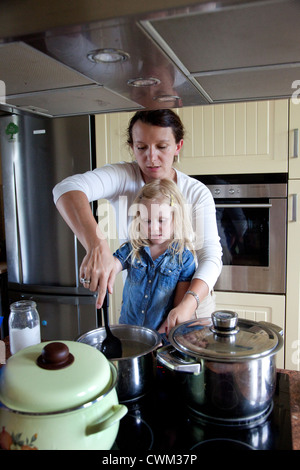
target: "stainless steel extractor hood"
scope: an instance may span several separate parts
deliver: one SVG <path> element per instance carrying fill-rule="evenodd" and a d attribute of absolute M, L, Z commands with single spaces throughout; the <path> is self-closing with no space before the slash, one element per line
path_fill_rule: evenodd
<path fill-rule="evenodd" d="M 299 28 L 300 0 L 236 0 L 187 2 L 183 0 L 167 0 L 164 9 L 154 0 L 152 6 L 143 2 L 122 2 L 122 9 L 116 0 L 105 2 L 89 0 L 69 1 L 63 16 L 53 15 L 61 2 L 47 2 L 45 13 L 38 9 L 35 16 L 23 7 L 43 3 L 30 0 L 18 8 L 3 0 L 0 22 L 0 80 L 5 83 L 7 107 L 52 116 L 110 112 L 149 108 L 190 106 L 226 102 L 290 97 L 294 91 L 293 84 L 300 79 L 300 32 Z M 79 4 L 85 7 L 78 11 Z M 6 25 L 11 20 L 11 29 Z M 105 3 L 106 8 L 98 8 Z M 15 31 L 17 23 L 19 34 Z"/>

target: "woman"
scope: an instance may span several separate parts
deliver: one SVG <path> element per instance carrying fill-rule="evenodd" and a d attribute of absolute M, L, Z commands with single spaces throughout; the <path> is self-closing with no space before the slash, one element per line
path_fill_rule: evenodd
<path fill-rule="evenodd" d="M 195 263 L 193 245 L 191 239 L 192 227 L 189 215 L 185 207 L 185 202 L 175 182 L 169 179 L 155 179 L 143 186 L 130 209 L 133 219 L 129 229 L 130 241 L 124 244 L 114 253 L 116 268 L 116 273 L 127 269 L 127 276 L 123 292 L 123 300 L 119 323 L 145 326 L 159 331 L 170 310 L 184 300 L 188 288 L 195 271 Z M 181 317 L 181 321 L 188 320 L 194 315 L 195 308 L 190 311 L 183 308 L 186 318 Z"/>
<path fill-rule="evenodd" d="M 128 210 L 141 187 L 154 179 L 171 179 L 177 184 L 192 212 L 193 227 L 195 232 L 195 248 L 198 265 L 189 289 L 191 294 L 186 297 L 186 307 L 202 309 L 201 315 L 210 315 L 214 309 L 211 294 L 214 285 L 221 271 L 221 248 L 217 228 L 214 201 L 208 189 L 200 182 L 175 169 L 173 164 L 183 145 L 184 129 L 179 117 L 171 110 L 138 111 L 131 120 L 128 129 L 128 143 L 132 150 L 136 160 L 130 163 L 123 162 L 102 167 L 81 175 L 77 175 L 67 178 L 54 188 L 54 200 L 59 211 L 86 250 L 86 254 L 80 268 L 80 274 L 84 286 L 92 291 L 98 290 L 97 307 L 101 308 L 107 289 L 112 294 L 115 277 L 114 261 L 105 237 L 100 231 L 90 208 L 90 202 L 102 198 L 109 200 L 116 210 L 120 241 L 128 241 Z M 169 329 L 179 323 L 183 313 L 179 305 L 171 311 L 161 329 Z"/>

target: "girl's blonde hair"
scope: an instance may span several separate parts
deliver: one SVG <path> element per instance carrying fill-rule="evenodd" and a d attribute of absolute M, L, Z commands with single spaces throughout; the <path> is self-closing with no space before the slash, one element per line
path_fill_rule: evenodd
<path fill-rule="evenodd" d="M 144 185 L 136 197 L 130 209 L 130 214 L 133 218 L 129 230 L 130 241 L 132 246 L 132 259 L 140 258 L 139 252 L 142 247 L 151 245 L 149 240 L 143 236 L 140 229 L 141 205 L 146 200 L 158 203 L 166 203 L 172 208 L 173 218 L 173 224 L 174 228 L 173 237 L 170 241 L 169 248 L 174 256 L 179 253 L 179 258 L 181 263 L 183 250 L 187 248 L 195 255 L 193 244 L 193 232 L 191 220 L 191 210 L 177 186 L 172 180 L 166 179 L 156 179 Z"/>

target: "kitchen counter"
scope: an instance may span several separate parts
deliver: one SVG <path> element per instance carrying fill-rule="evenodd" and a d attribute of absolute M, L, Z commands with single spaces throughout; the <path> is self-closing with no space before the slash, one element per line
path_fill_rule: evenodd
<path fill-rule="evenodd" d="M 278 373 L 287 374 L 289 377 L 290 391 L 289 389 L 290 397 L 290 404 L 291 424 L 292 432 L 293 450 L 300 450 L 300 371 L 294 371 L 282 369 L 278 369 Z M 10 357 L 9 342 L 8 338 L 5 338 L 4 340 L 6 348 L 6 358 Z M 1 363 L 0 367 L 2 367 Z"/>
<path fill-rule="evenodd" d="M 278 372 L 284 373 L 288 374 L 289 378 L 290 386 L 290 404 L 291 420 L 292 430 L 293 450 L 300 450 L 300 371 L 294 371 L 288 370 L 278 369 Z"/>

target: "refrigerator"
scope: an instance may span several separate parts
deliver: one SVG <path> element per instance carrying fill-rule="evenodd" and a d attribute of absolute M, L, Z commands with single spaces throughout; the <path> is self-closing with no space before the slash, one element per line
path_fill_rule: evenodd
<path fill-rule="evenodd" d="M 52 191 L 55 184 L 71 174 L 84 172 L 95 167 L 95 128 L 94 116 L 83 115 L 79 116 L 52 118 L 21 113 L 0 116 L 0 125 L 3 197 L 5 226 L 7 269 L 8 304 L 23 299 L 31 299 L 36 302 L 41 322 L 41 335 L 43 340 L 74 340 L 77 336 L 98 326 L 96 303 L 96 294 L 82 287 L 79 277 L 79 270 L 85 251 L 58 212 L 53 202 Z M 5 312 L 6 320 L 9 312 Z"/>

